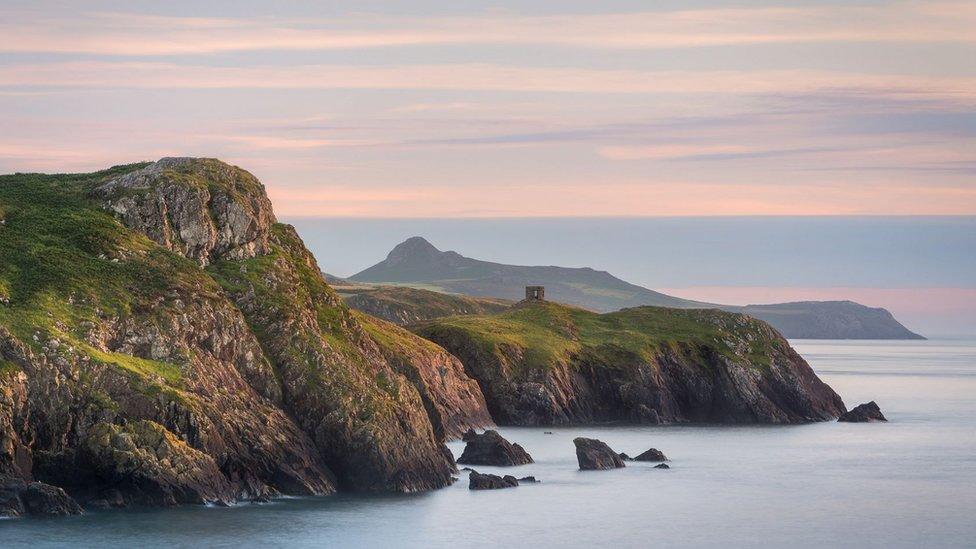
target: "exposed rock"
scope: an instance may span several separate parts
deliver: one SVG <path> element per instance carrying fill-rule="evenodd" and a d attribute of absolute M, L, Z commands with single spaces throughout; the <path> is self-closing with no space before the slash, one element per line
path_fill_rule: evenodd
<path fill-rule="evenodd" d="M 160 505 L 174 505 L 184 503 L 225 503 L 235 499 L 236 491 L 211 457 L 192 448 L 161 426 L 153 422 L 139 421 L 120 426 L 102 423 L 95 426 L 81 450 L 80 463 L 95 474 L 96 481 L 90 483 L 99 486 L 104 491 L 110 492 L 113 500 L 120 496 L 127 504 Z"/>
<path fill-rule="evenodd" d="M 659 449 L 651 448 L 646 451 L 640 454 L 634 458 L 635 461 L 654 462 L 660 462 L 669 461 L 665 455 Z"/>
<path fill-rule="evenodd" d="M 472 471 L 469 476 L 469 489 L 474 490 L 503 489 L 502 488 L 518 487 L 519 481 L 514 477 L 509 475 L 501 476 L 490 474 L 483 474 L 476 471 Z"/>
<path fill-rule="evenodd" d="M 822 381 L 781 335 L 764 322 L 743 315 L 711 310 L 688 310 L 642 307 L 601 315 L 552 302 L 526 302 L 498 315 L 449 317 L 411 327 L 415 332 L 439 344 L 461 360 L 467 373 L 478 380 L 493 418 L 499 425 L 552 425 L 620 421 L 649 424 L 684 422 L 752 423 L 798 423 L 833 419 L 845 411 L 842 399 Z"/>
<path fill-rule="evenodd" d="M 478 435 L 476 431 L 472 428 L 467 429 L 461 437 L 461 441 L 467 442 L 475 439 Z"/>
<path fill-rule="evenodd" d="M 582 470 L 601 470 L 626 467 L 624 461 L 611 448 L 601 441 L 594 439 L 580 437 L 574 439 L 579 467 Z"/>
<path fill-rule="evenodd" d="M 63 489 L 40 482 L 26 482 L 21 479 L 9 476 L 0 476 L 0 517 L 17 517 L 26 515 L 43 516 L 61 516 L 82 514 L 82 508 Z"/>
<path fill-rule="evenodd" d="M 526 476 L 518 479 L 519 483 L 537 483 L 542 482 L 538 480 L 533 476 Z"/>
<path fill-rule="evenodd" d="M 0 476 L 0 518 L 19 517 L 25 514 L 26 510 L 23 503 L 21 496 L 26 490 L 27 486 L 26 482 L 19 478 L 10 476 Z"/>
<path fill-rule="evenodd" d="M 481 390 L 456 359 L 437 346 L 410 333 L 350 312 L 324 281 L 316 263 L 292 228 L 277 223 L 262 185 L 247 172 L 211 159 L 176 158 L 145 165 L 116 167 L 96 174 L 0 176 L 0 195 L 5 223 L 0 235 L 0 294 L 9 300 L 0 316 L 0 477 L 18 479 L 25 487 L 5 491 L 0 506 L 22 514 L 20 494 L 35 479 L 61 488 L 80 501 L 95 506 L 156 505 L 262 499 L 281 495 L 329 494 L 337 489 L 410 491 L 437 488 L 451 483 L 454 461 L 442 439 L 491 423 Z M 38 264 L 35 242 L 45 242 L 45 261 Z"/>
<path fill-rule="evenodd" d="M 887 420 L 876 403 L 873 401 L 856 406 L 851 410 L 844 413 L 838 418 L 838 422 L 886 422 Z"/>
<path fill-rule="evenodd" d="M 62 516 L 83 514 L 82 509 L 76 501 L 69 496 L 63 489 L 40 482 L 33 482 L 28 485 L 22 497 L 26 511 L 31 515 L 40 516 Z"/>
<path fill-rule="evenodd" d="M 671 467 L 667 464 L 665 463 L 661 463 L 659 464 L 654 466 L 654 468 L 659 469 L 668 469 Z"/>
<path fill-rule="evenodd" d="M 461 464 L 503 466 L 513 466 L 533 463 L 532 457 L 520 445 L 511 443 L 494 430 L 487 430 L 482 434 L 466 435 L 467 444 L 457 463 Z"/>
<path fill-rule="evenodd" d="M 628 454 L 624 453 L 620 453 L 618 454 L 621 459 L 625 461 L 633 461 L 633 457 L 632 459 Z"/>
<path fill-rule="evenodd" d="M 391 366 L 413 384 L 418 389 L 438 439 L 455 439 L 467 429 L 494 426 L 481 390 L 476 381 L 468 377 L 460 361 L 435 344 L 391 323 L 356 312 L 354 317 L 372 337 Z"/>

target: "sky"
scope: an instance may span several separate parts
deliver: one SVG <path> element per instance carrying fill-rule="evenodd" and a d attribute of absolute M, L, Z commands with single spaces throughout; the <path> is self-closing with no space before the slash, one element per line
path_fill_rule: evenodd
<path fill-rule="evenodd" d="M 976 2 L 966 1 L 770 1 L 353 2 L 59 2 L 4 0 L 0 6 L 0 171 L 78 171 L 169 155 L 215 156 L 245 167 L 264 180 L 280 214 L 367 217 L 442 217 L 841 214 L 976 214 Z"/>
<path fill-rule="evenodd" d="M 398 235 L 422 219 L 627 218 L 659 216 L 974 216 L 976 207 L 976 1 L 633 0 L 337 2 L 0 0 L 0 174 L 18 171 L 75 172 L 174 155 L 217 157 L 248 169 L 263 180 L 281 218 L 400 219 Z M 939 259 L 964 281 L 908 280 L 878 285 L 852 274 L 799 281 L 789 274 L 748 282 L 719 271 L 708 280 L 686 274 L 673 283 L 651 271 L 630 276 L 698 299 L 764 301 L 766 297 L 843 296 L 882 304 L 911 301 L 936 311 L 936 303 L 973 307 L 976 271 L 960 257 Z M 468 247 L 477 251 L 491 242 L 493 232 L 485 228 Z M 914 262 L 916 248 L 905 247 L 901 260 Z"/>

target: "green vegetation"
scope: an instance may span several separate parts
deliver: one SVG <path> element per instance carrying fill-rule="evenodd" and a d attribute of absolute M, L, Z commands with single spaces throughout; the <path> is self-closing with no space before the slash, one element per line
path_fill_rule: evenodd
<path fill-rule="evenodd" d="M 147 164 L 131 164 L 89 174 L 17 174 L 0 176 L 0 210 L 4 222 L 0 226 L 0 295 L 8 301 L 0 304 L 0 324 L 21 341 L 37 348 L 56 338 L 61 349 L 71 349 L 91 357 L 93 364 L 107 365 L 130 375 L 137 387 L 149 394 L 167 393 L 180 398 L 181 375 L 179 365 L 143 359 L 119 353 L 102 352 L 86 343 L 86 331 L 106 320 L 137 313 L 156 319 L 168 311 L 158 298 L 178 289 L 202 295 L 215 294 L 220 288 L 191 261 L 161 248 L 142 235 L 127 229 L 89 198 L 92 189 L 111 178 L 141 168 Z"/>
<path fill-rule="evenodd" d="M 624 367 L 639 361 L 648 361 L 664 349 L 685 353 L 712 352 L 733 360 L 745 361 L 758 367 L 768 366 L 773 346 L 782 345 L 780 341 L 764 323 L 746 316 L 713 310 L 695 310 L 654 307 L 639 307 L 606 314 L 600 314 L 550 302 L 522 303 L 509 311 L 491 316 L 457 316 L 440 319 L 419 325 L 416 330 L 419 335 L 459 334 L 482 352 L 498 352 L 505 347 L 520 348 L 522 356 L 520 368 L 531 369 L 550 368 L 561 363 L 569 363 L 574 357 L 585 356 L 589 362 L 609 367 Z"/>
<path fill-rule="evenodd" d="M 10 361 L 0 358 L 0 377 L 1 377 L 21 371 L 20 366 Z"/>

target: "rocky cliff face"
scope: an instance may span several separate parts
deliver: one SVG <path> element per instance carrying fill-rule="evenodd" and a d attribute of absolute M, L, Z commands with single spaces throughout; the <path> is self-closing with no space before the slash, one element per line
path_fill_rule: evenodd
<path fill-rule="evenodd" d="M 442 443 L 442 434 L 483 422 L 487 415 L 475 383 L 443 351 L 390 358 L 380 342 L 385 326 L 367 332 L 322 279 L 314 260 L 291 228 L 277 223 L 261 184 L 247 172 L 211 159 L 165 159 L 152 164 L 120 167 L 93 174 L 53 176 L 31 174 L 0 177 L 0 389 L 0 476 L 61 486 L 82 502 L 104 505 L 199 503 L 288 494 L 326 494 L 338 489 L 411 491 L 448 485 L 455 465 Z M 462 403 L 470 416 L 429 419 L 422 394 L 431 402 Z M 409 372 L 438 372 L 447 369 L 437 385 Z M 434 348 L 414 335 L 397 332 L 399 340 Z"/>
<path fill-rule="evenodd" d="M 415 332 L 434 341 L 461 359 L 468 374 L 479 381 L 493 417 L 501 425 L 540 425 L 619 421 L 655 423 L 690 422 L 792 423 L 832 419 L 845 411 L 843 403 L 776 331 L 764 323 L 743 315 L 711 310 L 684 310 L 644 307 L 601 315 L 551 303 L 523 303 L 511 311 L 492 317 L 451 317 L 418 325 Z"/>

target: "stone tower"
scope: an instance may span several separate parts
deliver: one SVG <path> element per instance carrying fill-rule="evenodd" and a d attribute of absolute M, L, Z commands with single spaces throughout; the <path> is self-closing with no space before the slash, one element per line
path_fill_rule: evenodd
<path fill-rule="evenodd" d="M 525 286 L 525 300 L 530 301 L 543 301 L 545 292 L 544 286 Z"/>

